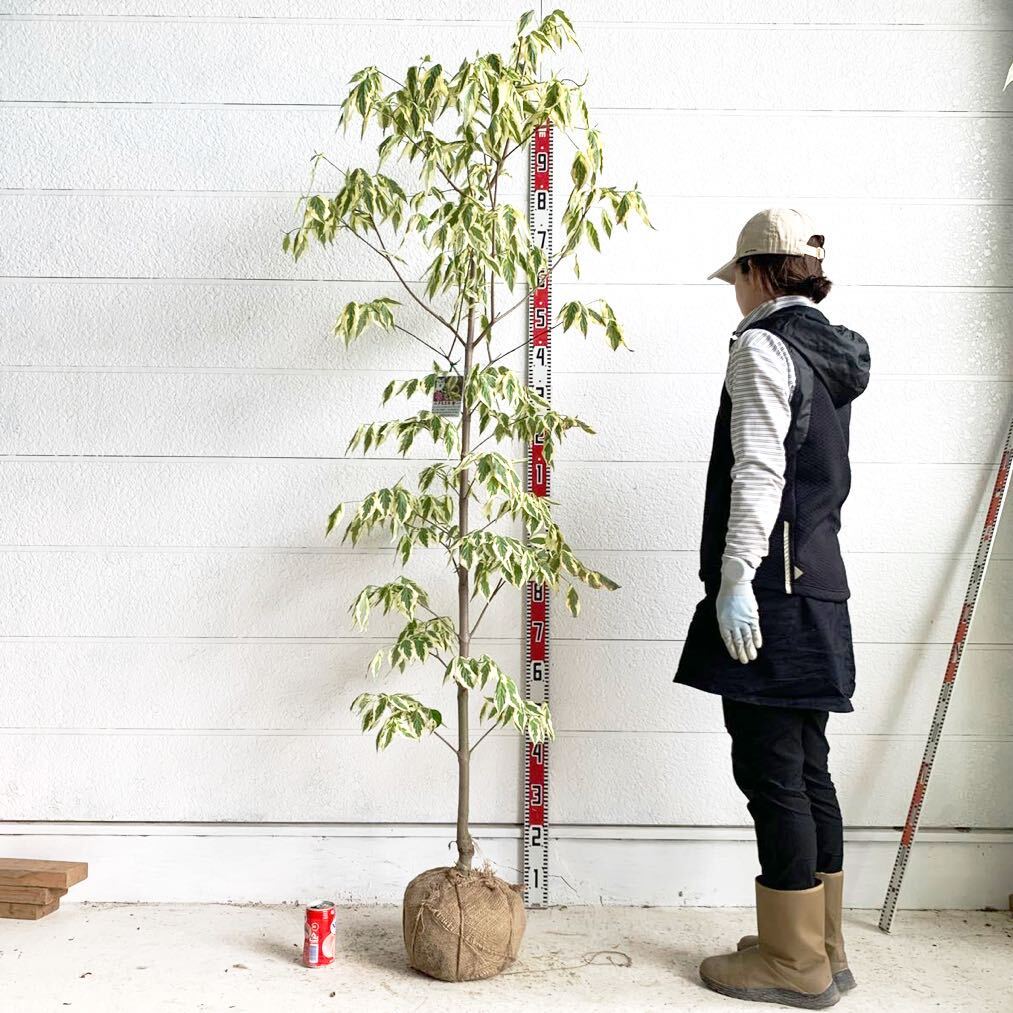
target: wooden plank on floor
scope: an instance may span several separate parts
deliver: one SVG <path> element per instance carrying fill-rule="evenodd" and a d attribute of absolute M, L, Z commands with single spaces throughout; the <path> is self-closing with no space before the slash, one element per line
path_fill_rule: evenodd
<path fill-rule="evenodd" d="M 67 889 L 85 879 L 88 873 L 87 863 L 13 858 L 0 858 L 0 886 L 28 886 Z"/>
<path fill-rule="evenodd" d="M 0 902 L 0 918 L 30 920 L 37 920 L 55 911 L 59 906 L 59 897 L 47 904 L 41 905 Z"/>
<path fill-rule="evenodd" d="M 0 902 L 6 902 L 44 905 L 66 894 L 67 890 L 63 888 L 51 888 L 32 886 L 0 886 Z"/>

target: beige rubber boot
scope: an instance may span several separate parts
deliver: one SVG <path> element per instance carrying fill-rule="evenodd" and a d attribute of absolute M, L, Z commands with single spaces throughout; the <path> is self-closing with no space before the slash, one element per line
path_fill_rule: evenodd
<path fill-rule="evenodd" d="M 842 993 L 855 988 L 857 983 L 849 967 L 844 945 L 842 926 L 843 888 L 843 871 L 835 873 L 816 873 L 817 878 L 824 884 L 825 910 L 825 944 L 835 983 Z M 758 944 L 758 937 L 755 935 L 748 935 L 741 938 L 738 943 L 739 951 Z"/>
<path fill-rule="evenodd" d="M 824 1009 L 839 1002 L 840 993 L 834 981 L 825 947 L 825 903 L 823 882 L 807 890 L 783 891 L 769 889 L 756 880 L 756 910 L 759 942 L 754 946 L 728 954 L 706 958 L 700 965 L 701 979 L 708 988 L 725 995 L 746 1000 L 770 1002 L 804 1009 Z"/>

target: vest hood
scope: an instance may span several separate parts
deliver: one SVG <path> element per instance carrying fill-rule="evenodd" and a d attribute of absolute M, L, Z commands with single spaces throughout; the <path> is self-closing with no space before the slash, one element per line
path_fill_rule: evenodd
<path fill-rule="evenodd" d="M 813 306 L 790 306 L 774 312 L 769 317 L 778 317 L 778 333 L 791 343 L 808 362 L 827 388 L 835 407 L 839 408 L 857 398 L 868 387 L 870 371 L 870 352 L 865 338 L 859 333 L 843 325 L 832 325 L 825 315 Z M 761 318 L 750 325 L 762 329 L 767 318 Z"/>

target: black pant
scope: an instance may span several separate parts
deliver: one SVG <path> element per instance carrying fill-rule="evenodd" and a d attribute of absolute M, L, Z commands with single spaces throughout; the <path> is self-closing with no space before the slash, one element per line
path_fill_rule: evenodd
<path fill-rule="evenodd" d="M 842 870 L 843 852 L 842 820 L 835 789 L 827 767 L 829 746 L 824 733 L 829 713 L 825 710 L 759 705 L 722 698 L 725 726 L 730 735 L 734 779 L 748 801 L 746 805 L 754 821 L 761 872 L 760 881 L 765 887 L 781 890 L 807 889 L 816 885 L 815 871 L 833 873 Z"/>

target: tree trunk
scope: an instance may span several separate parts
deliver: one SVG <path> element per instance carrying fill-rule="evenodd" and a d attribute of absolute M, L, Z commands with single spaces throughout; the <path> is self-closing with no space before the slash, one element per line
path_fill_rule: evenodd
<path fill-rule="evenodd" d="M 457 749 L 459 773 L 457 827 L 458 870 L 467 871 L 471 869 L 475 847 L 469 831 L 470 778 L 469 691 L 459 684 L 457 691 L 458 744 Z M 469 574 L 467 566 L 458 565 L 459 626 L 459 655 L 467 658 L 470 654 Z M 459 533 L 462 538 L 469 530 L 468 470 L 463 470 L 459 477 Z M 472 305 L 469 310 L 462 384 L 466 384 L 472 363 L 475 323 L 475 311 Z M 461 408 L 461 454 L 462 460 L 470 451 L 470 409 L 462 389 Z"/>

